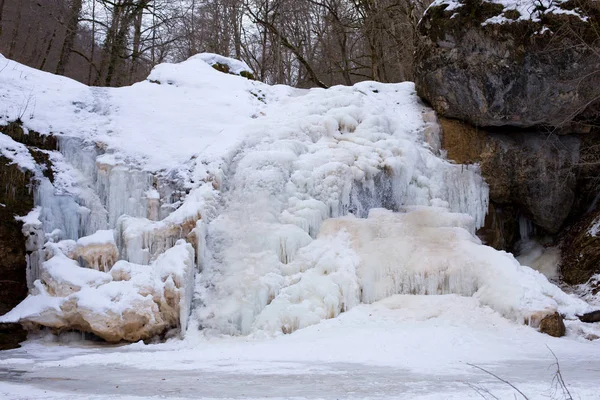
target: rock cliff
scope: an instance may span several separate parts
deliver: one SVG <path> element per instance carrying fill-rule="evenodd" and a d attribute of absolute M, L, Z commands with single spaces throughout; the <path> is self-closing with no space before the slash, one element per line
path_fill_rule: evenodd
<path fill-rule="evenodd" d="M 418 94 L 433 106 L 440 115 L 465 121 L 477 126 L 546 127 L 559 128 L 565 132 L 586 132 L 598 123 L 600 114 L 600 6 L 597 1 L 584 0 L 525 2 L 531 7 L 517 6 L 505 0 L 438 0 L 427 10 L 418 27 L 415 73 Z"/>
<path fill-rule="evenodd" d="M 552 234 L 555 242 L 562 242 L 562 272 L 567 283 L 583 283 L 600 270 L 597 262 L 600 246 L 592 229 L 597 219 L 600 166 L 599 126 L 600 119 L 600 3 L 592 0 L 572 0 L 511 2 L 506 0 L 436 0 L 428 9 L 418 26 L 416 59 L 416 92 L 442 116 L 443 144 L 449 157 L 460 163 L 478 163 L 490 189 L 490 206 L 485 226 L 478 232 L 483 240 L 496 248 L 512 250 L 527 229 L 538 234 Z"/>

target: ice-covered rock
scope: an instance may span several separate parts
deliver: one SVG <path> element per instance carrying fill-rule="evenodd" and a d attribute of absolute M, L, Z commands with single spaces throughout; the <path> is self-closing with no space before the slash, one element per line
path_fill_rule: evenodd
<path fill-rule="evenodd" d="M 81 267 L 73 260 L 54 247 L 54 256 L 42 264 L 41 279 L 35 282 L 35 289 L 19 306 L 0 318 L 0 322 L 19 322 L 28 326 L 46 326 L 58 331 L 75 329 L 92 333 L 108 341 L 115 342 L 122 340 L 134 342 L 166 333 L 170 330 L 177 330 L 184 335 L 191 306 L 195 268 L 194 252 L 191 245 L 184 242 L 178 242 L 175 246 L 164 252 L 150 265 L 139 265 L 121 261 L 117 262 L 109 273 Z"/>
<path fill-rule="evenodd" d="M 98 271 L 109 272 L 111 268 L 119 258 L 119 253 L 116 244 L 113 230 L 97 230 L 94 234 L 77 239 L 74 255 L 81 258 L 83 265 Z"/>
<path fill-rule="evenodd" d="M 54 257 L 42 264 L 41 279 L 35 282 L 35 289 L 19 306 L 0 318 L 1 322 L 17 322 L 29 326 L 46 326 L 58 331 L 75 329 L 96 334 L 107 341 L 116 342 L 124 340 L 133 342 L 163 334 L 175 328 L 183 335 L 187 327 L 187 321 L 191 305 L 195 267 L 194 252 L 190 244 L 181 242 L 165 252 L 150 266 L 132 264 L 121 260 L 108 273 L 80 267 L 77 262 L 68 258 L 55 247 Z"/>

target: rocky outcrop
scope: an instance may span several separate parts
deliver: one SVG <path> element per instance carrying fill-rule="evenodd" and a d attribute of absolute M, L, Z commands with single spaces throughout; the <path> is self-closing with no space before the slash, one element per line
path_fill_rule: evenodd
<path fill-rule="evenodd" d="M 593 323 L 600 322 L 600 311 L 593 311 L 579 316 L 579 319 L 583 322 L 589 323 Z"/>
<path fill-rule="evenodd" d="M 579 139 L 571 136 L 561 136 L 544 133 L 521 133 L 505 134 L 477 128 L 460 121 L 441 118 L 442 134 L 442 147 L 448 152 L 448 157 L 459 163 L 479 163 L 484 177 L 490 188 L 490 208 L 483 233 L 487 243 L 497 248 L 509 249 L 519 238 L 518 217 L 524 216 L 548 233 L 557 233 L 569 215 L 575 198 L 577 179 L 577 165 L 579 158 Z"/>
<path fill-rule="evenodd" d="M 504 7 L 501 1 L 471 0 L 438 1 L 427 10 L 418 27 L 415 71 L 417 92 L 441 115 L 466 121 L 476 126 L 507 126 L 525 128 L 545 126 L 559 128 L 566 133 L 589 131 L 600 119 L 600 31 L 600 4 L 593 0 L 573 0 L 556 2 L 544 9 L 543 2 L 531 2 L 530 16 Z"/>
<path fill-rule="evenodd" d="M 15 215 L 26 215 L 33 207 L 33 196 L 28 187 L 32 176 L 30 172 L 21 170 L 18 166 L 5 157 L 0 156 L 0 211 L 0 315 L 9 311 L 25 298 L 27 291 L 25 238 L 22 233 L 22 227 L 23 223 L 15 219 Z"/>
<path fill-rule="evenodd" d="M 5 314 L 22 301 L 27 296 L 26 257 L 26 240 L 22 232 L 23 223 L 14 217 L 20 215 L 26 215 L 33 207 L 33 196 L 29 186 L 33 175 L 31 171 L 24 170 L 7 157 L 0 156 L 0 291 L 0 315 Z M 0 324 L 0 350 L 18 347 L 18 343 L 26 338 L 25 332 L 16 324 Z"/>
<path fill-rule="evenodd" d="M 27 339 L 27 332 L 22 328 L 20 324 L 10 324 L 0 323 L 0 350 L 8 350 L 13 349 L 19 347 L 19 343 Z"/>
<path fill-rule="evenodd" d="M 591 229 L 600 217 L 598 212 L 600 164 L 600 36 L 600 3 L 592 0 L 560 0 L 552 2 L 489 0 L 435 0 L 418 25 L 416 59 L 416 87 L 418 94 L 442 116 L 443 138 L 442 146 L 448 153 L 448 157 L 460 163 L 479 163 L 483 174 L 490 187 L 490 206 L 484 227 L 477 233 L 486 243 L 496 248 L 512 251 L 525 231 L 554 235 L 554 243 L 561 243 L 563 277 L 567 283 L 582 284 L 599 272 L 600 242 Z"/>
<path fill-rule="evenodd" d="M 24 168 L 12 159 L 5 156 L 0 156 L 0 211 L 0 315 L 7 313 L 24 299 L 27 295 L 27 259 L 29 255 L 27 244 L 29 238 L 24 236 L 24 230 L 23 221 L 14 217 L 27 215 L 34 205 L 32 186 L 35 174 L 31 169 Z M 0 132 L 9 137 L 16 143 L 22 144 L 33 160 L 40 164 L 40 169 L 44 174 L 51 175 L 51 167 L 47 154 L 42 150 L 53 150 L 57 147 L 54 137 L 41 135 L 35 132 L 25 132 L 19 123 L 15 122 L 0 128 Z M 0 348 L 4 349 L 13 348 L 26 337 L 25 331 L 17 324 L 0 324 Z"/>

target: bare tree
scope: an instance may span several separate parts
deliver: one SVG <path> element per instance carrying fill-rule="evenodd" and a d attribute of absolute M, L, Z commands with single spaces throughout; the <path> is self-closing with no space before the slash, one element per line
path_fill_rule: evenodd
<path fill-rule="evenodd" d="M 61 75 L 65 75 L 65 67 L 68 63 L 73 49 L 81 12 L 82 8 L 82 0 L 71 0 L 71 4 L 66 25 L 66 34 L 60 54 L 56 70 L 56 74 Z"/>

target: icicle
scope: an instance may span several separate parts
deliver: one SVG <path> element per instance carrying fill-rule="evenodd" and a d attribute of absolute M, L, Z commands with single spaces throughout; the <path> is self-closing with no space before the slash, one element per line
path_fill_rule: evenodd
<path fill-rule="evenodd" d="M 113 265 L 117 262 L 119 255 L 114 236 L 114 230 L 100 230 L 92 235 L 81 238 L 77 241 L 77 247 L 74 252 L 75 257 L 80 257 L 83 261 L 83 266 L 103 272 L 109 272 Z"/>
<path fill-rule="evenodd" d="M 24 217 L 17 217 L 17 219 L 23 222 L 22 232 L 26 240 L 26 251 L 27 265 L 26 276 L 28 289 L 30 290 L 34 288 L 33 283 L 39 278 L 41 265 L 44 260 L 44 254 L 43 247 L 45 238 L 40 219 L 39 221 L 41 209 L 40 207 L 36 207 Z"/>
<path fill-rule="evenodd" d="M 529 239 L 533 236 L 535 229 L 533 223 L 529 219 L 522 215 L 520 215 L 519 218 L 519 229 L 520 237 L 522 241 L 525 241 Z"/>

